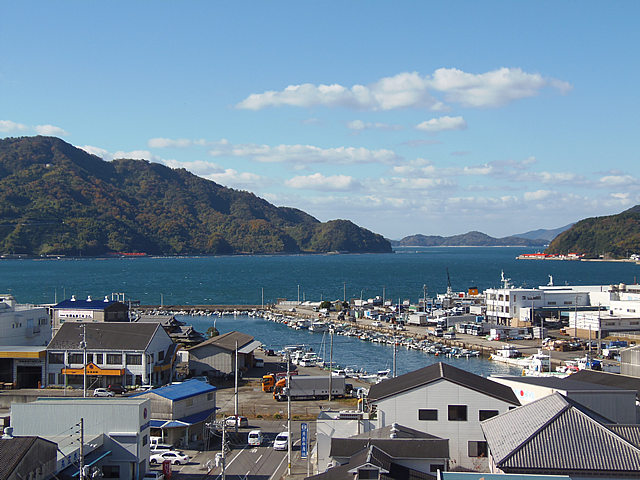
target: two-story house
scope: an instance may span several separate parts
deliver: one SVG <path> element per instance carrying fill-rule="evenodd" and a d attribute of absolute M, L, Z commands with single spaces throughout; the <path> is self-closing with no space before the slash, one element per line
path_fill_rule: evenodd
<path fill-rule="evenodd" d="M 369 409 L 377 415 L 378 428 L 397 423 L 449 440 L 450 461 L 447 470 L 455 470 L 458 466 L 467 469 L 488 468 L 486 443 L 479 423 L 521 405 L 511 388 L 444 363 L 437 363 L 426 367 L 382 382 L 371 387 L 368 399 Z"/>

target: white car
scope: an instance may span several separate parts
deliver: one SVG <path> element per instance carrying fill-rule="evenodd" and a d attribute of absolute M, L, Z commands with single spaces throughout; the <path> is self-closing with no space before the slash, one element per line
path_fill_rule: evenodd
<path fill-rule="evenodd" d="M 161 453 L 150 455 L 150 464 L 162 463 L 168 459 L 172 464 L 185 465 L 189 463 L 189 457 L 181 452 L 175 451 L 170 451 Z"/>
<path fill-rule="evenodd" d="M 114 397 L 115 393 L 105 388 L 95 388 L 93 392 L 93 396 L 98 397 Z"/>
<path fill-rule="evenodd" d="M 276 450 L 288 450 L 288 432 L 283 432 L 279 433 L 274 441 L 273 445 L 273 449 Z"/>
<path fill-rule="evenodd" d="M 249 432 L 248 437 L 248 443 L 249 445 L 258 446 L 262 445 L 264 438 L 263 434 L 261 430 L 254 430 Z"/>

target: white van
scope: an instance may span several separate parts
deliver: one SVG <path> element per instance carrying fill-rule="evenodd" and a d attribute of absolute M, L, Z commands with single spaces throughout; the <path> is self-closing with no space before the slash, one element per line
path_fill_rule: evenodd
<path fill-rule="evenodd" d="M 248 437 L 248 444 L 250 445 L 254 445 L 259 446 L 263 444 L 264 438 L 263 434 L 261 430 L 253 430 L 249 432 Z"/>

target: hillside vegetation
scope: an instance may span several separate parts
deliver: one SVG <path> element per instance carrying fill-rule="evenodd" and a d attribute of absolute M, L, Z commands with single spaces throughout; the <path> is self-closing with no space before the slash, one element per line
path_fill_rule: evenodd
<path fill-rule="evenodd" d="M 390 243 L 382 237 L 345 220 L 336 220 L 323 223 L 301 210 L 275 206 L 249 192 L 230 189 L 194 175 L 183 169 L 172 169 L 160 164 L 141 160 L 121 159 L 107 162 L 57 138 L 40 136 L 0 139 L 0 254 L 59 255 L 102 255 L 110 252 L 164 254 L 315 253 L 338 251 L 379 253 L 392 251 Z"/>
<path fill-rule="evenodd" d="M 640 254 L 640 204 L 617 215 L 588 218 L 580 221 L 554 239 L 544 253 L 556 254 L 579 253 L 591 257 L 596 257 L 602 255 L 608 255 L 616 257 L 625 257 L 631 254 Z"/>

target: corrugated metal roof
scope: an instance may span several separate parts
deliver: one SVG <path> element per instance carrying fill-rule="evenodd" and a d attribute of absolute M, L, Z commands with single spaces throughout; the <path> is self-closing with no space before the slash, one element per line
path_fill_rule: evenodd
<path fill-rule="evenodd" d="M 430 383 L 443 379 L 447 380 L 462 386 L 515 405 L 521 405 L 511 388 L 466 371 L 456 368 L 451 365 L 440 362 L 400 376 L 386 380 L 371 387 L 368 396 L 369 403 L 373 404 L 384 398 L 399 394 Z"/>
<path fill-rule="evenodd" d="M 229 351 L 235 351 L 237 340 L 237 345 L 240 350 L 242 348 L 254 340 L 254 337 L 240 332 L 233 331 L 217 336 L 213 337 L 191 348 L 190 350 L 201 348 L 209 345 L 213 345 L 219 348 Z"/>
<path fill-rule="evenodd" d="M 614 424 L 608 426 L 612 431 L 626 440 L 635 446 L 640 448 L 640 425 L 636 424 L 630 425 L 624 425 Z"/>
<path fill-rule="evenodd" d="M 196 379 L 192 379 L 181 383 L 170 385 L 138 394 L 134 396 L 147 396 L 156 395 L 173 401 L 177 401 L 203 394 L 216 391 L 216 387 L 212 386 L 205 382 Z"/>
<path fill-rule="evenodd" d="M 47 350 L 72 349 L 80 349 L 80 343 L 82 339 L 82 325 L 86 326 L 86 332 L 87 350 L 126 350 L 145 351 L 157 330 L 161 330 L 168 337 L 159 323 L 102 322 L 83 323 L 79 322 L 65 322 L 61 327 L 48 345 Z"/>
<path fill-rule="evenodd" d="M 566 379 L 592 384 L 606 385 L 626 390 L 635 390 L 636 392 L 640 392 L 640 378 L 625 375 L 603 372 L 596 371 L 588 369 L 584 369 L 573 374 Z"/>
<path fill-rule="evenodd" d="M 591 471 L 596 472 L 627 472 L 640 470 L 640 450 L 616 434 L 605 425 L 605 419 L 574 401 L 568 400 L 558 392 L 516 409 L 482 422 L 481 426 L 493 458 L 498 467 L 506 472 L 533 472 L 558 473 Z"/>

